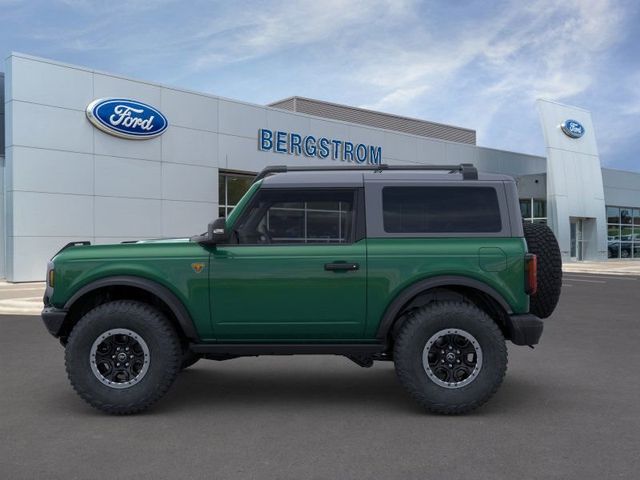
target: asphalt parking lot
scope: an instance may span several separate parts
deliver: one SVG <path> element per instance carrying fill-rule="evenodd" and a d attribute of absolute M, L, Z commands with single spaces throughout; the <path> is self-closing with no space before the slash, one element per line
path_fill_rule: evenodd
<path fill-rule="evenodd" d="M 102 478 L 329 479 L 368 478 L 581 479 L 640 478 L 640 277 L 566 273 L 560 307 L 547 322 L 541 345 L 534 350 L 510 345 L 507 379 L 495 397 L 479 411 L 462 417 L 444 417 L 424 414 L 401 389 L 390 363 L 379 363 L 367 370 L 339 357 L 260 357 L 221 362 L 203 361 L 181 374 L 170 392 L 150 413 L 131 417 L 109 417 L 90 408 L 71 390 L 64 371 L 62 347 L 45 330 L 38 316 L 0 316 L 0 436 L 0 478 L 15 479 L 51 478 L 80 479 Z"/>

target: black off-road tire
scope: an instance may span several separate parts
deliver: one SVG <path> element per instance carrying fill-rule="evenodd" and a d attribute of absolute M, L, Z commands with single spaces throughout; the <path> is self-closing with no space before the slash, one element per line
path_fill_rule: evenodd
<path fill-rule="evenodd" d="M 557 240 L 551 229 L 546 224 L 523 222 L 524 232 L 529 252 L 537 255 L 537 270 L 538 286 L 536 294 L 530 296 L 530 312 L 540 318 L 547 318 L 553 313 L 559 300 L 562 284 L 562 265 L 561 254 Z"/>
<path fill-rule="evenodd" d="M 75 391 L 90 405 L 109 414 L 132 414 L 141 412 L 149 408 L 166 393 L 178 374 L 182 359 L 182 351 L 179 338 L 174 328 L 167 318 L 157 309 L 145 303 L 129 300 L 119 300 L 102 304 L 85 314 L 74 327 L 69 337 L 65 352 L 65 361 L 68 377 Z M 115 389 L 101 382 L 92 369 L 90 358 L 93 344 L 107 332 L 114 329 L 127 329 L 136 333 L 147 345 L 149 352 L 148 370 L 138 382 L 126 388 Z"/>
<path fill-rule="evenodd" d="M 197 354 L 187 349 L 186 349 L 183 354 L 181 364 L 181 370 L 183 370 L 188 368 L 193 365 L 201 359 L 201 357 Z"/>
<path fill-rule="evenodd" d="M 419 404 L 430 412 L 441 414 L 461 414 L 469 412 L 481 406 L 497 391 L 503 380 L 507 367 L 507 350 L 503 334 L 494 321 L 485 313 L 472 304 L 461 302 L 441 302 L 428 305 L 416 311 L 402 325 L 394 344 L 394 358 L 396 373 L 402 385 Z M 447 388 L 438 384 L 428 376 L 423 361 L 423 352 L 430 338 L 445 329 L 455 329 L 464 331 L 476 339 L 482 351 L 482 365 L 476 377 L 468 384 L 455 388 Z"/>

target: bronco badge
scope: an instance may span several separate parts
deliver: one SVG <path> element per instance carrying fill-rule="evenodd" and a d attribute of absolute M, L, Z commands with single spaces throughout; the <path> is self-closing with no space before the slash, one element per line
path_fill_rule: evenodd
<path fill-rule="evenodd" d="M 192 263 L 191 266 L 195 273 L 200 273 L 204 268 L 204 263 L 200 263 L 199 262 L 195 263 Z"/>

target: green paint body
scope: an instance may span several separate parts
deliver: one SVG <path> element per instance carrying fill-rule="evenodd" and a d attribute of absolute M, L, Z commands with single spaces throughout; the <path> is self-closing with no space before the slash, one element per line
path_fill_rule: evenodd
<path fill-rule="evenodd" d="M 228 245 L 204 246 L 186 239 L 156 241 L 128 244 L 81 246 L 68 248 L 54 258 L 55 286 L 50 303 L 61 309 L 80 288 L 98 279 L 123 275 L 135 276 L 154 281 L 172 291 L 184 305 L 203 341 L 272 342 L 374 342 L 379 324 L 389 304 L 406 288 L 418 281 L 439 276 L 460 276 L 477 280 L 491 287 L 504 298 L 513 313 L 528 313 L 530 299 L 524 292 L 524 259 L 526 244 L 523 238 L 466 238 L 370 238 L 346 245 Z M 246 194 L 228 218 L 227 225 L 232 228 L 239 215 L 260 186 L 258 181 Z M 324 264 L 336 262 L 358 263 L 360 269 L 353 271 L 325 271 Z M 194 263 L 205 264 L 198 273 Z"/>

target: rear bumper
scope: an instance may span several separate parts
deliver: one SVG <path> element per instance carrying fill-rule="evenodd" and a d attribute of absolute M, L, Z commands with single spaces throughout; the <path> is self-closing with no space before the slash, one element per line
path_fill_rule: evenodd
<path fill-rule="evenodd" d="M 42 311 L 41 316 L 44 323 L 49 333 L 55 337 L 59 337 L 62 330 L 65 318 L 67 314 L 67 310 L 62 309 L 58 309 L 54 307 L 45 307 Z"/>
<path fill-rule="evenodd" d="M 531 314 L 522 314 L 520 315 L 510 315 L 507 327 L 509 335 L 512 342 L 517 345 L 537 345 L 543 332 L 544 325 L 543 320 Z"/>

